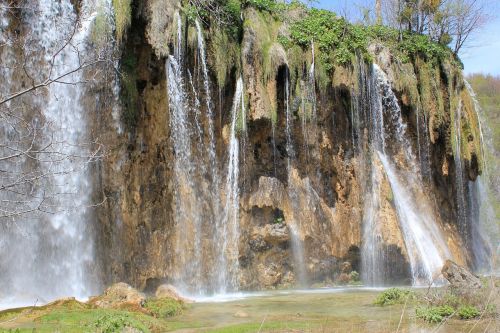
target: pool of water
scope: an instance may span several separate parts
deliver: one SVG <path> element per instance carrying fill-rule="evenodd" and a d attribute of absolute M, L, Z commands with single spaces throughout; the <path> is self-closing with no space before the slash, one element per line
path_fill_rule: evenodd
<path fill-rule="evenodd" d="M 494 320 L 470 321 L 450 320 L 440 326 L 426 324 L 415 317 L 415 309 L 413 305 L 397 305 L 381 307 L 373 304 L 374 300 L 383 288 L 350 287 L 325 289 L 276 291 L 234 294 L 202 298 L 197 299 L 183 314 L 169 320 L 171 331 L 188 332 L 344 332 L 366 332 L 375 333 L 398 332 L 424 333 L 437 332 L 445 333 L 468 332 L 473 328 L 472 332 L 500 332 L 498 322 Z M 427 289 L 416 289 L 417 292 L 425 292 Z"/>

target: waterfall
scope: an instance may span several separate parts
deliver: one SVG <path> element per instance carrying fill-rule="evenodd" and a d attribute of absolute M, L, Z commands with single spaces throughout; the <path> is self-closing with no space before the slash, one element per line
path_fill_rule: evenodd
<path fill-rule="evenodd" d="M 418 201 L 422 198 L 417 198 L 415 194 L 411 192 L 412 188 L 401 182 L 401 176 L 399 176 L 385 155 L 379 153 L 380 159 L 384 167 L 385 172 L 389 180 L 393 194 L 399 221 L 410 263 L 413 282 L 415 284 L 427 285 L 437 279 L 444 262 L 444 258 L 449 257 L 450 253 L 438 227 L 435 224 L 432 215 L 428 214 L 428 208 Z"/>
<path fill-rule="evenodd" d="M 473 269 L 477 272 L 490 275 L 495 267 L 493 260 L 494 249 L 492 244 L 498 244 L 498 236 L 500 233 L 497 217 L 492 202 L 493 196 L 488 180 L 488 174 L 477 177 L 476 181 L 469 181 L 468 186 L 470 214 L 472 221 L 471 225 L 470 244 L 473 262 Z"/>
<path fill-rule="evenodd" d="M 214 127 L 214 118 L 212 106 L 209 75 L 207 65 L 206 54 L 201 26 L 197 19 L 195 22 L 197 32 L 198 50 L 200 56 L 202 68 L 204 84 L 206 108 L 206 113 L 208 125 L 209 143 L 208 148 L 207 146 L 210 165 L 210 170 L 212 177 L 212 189 L 214 192 L 218 191 L 220 182 L 218 174 L 217 160 L 215 144 Z M 216 215 L 218 215 L 218 211 L 219 203 L 216 201 L 213 208 Z M 212 193 L 215 195 L 218 193 Z"/>
<path fill-rule="evenodd" d="M 286 123 L 286 139 L 287 163 L 288 185 L 288 194 L 292 207 L 292 211 L 293 215 L 292 220 L 287 222 L 291 237 L 291 246 L 294 265 L 294 272 L 298 279 L 298 283 L 302 286 L 307 286 L 307 273 L 305 265 L 305 256 L 303 240 L 301 237 L 301 228 L 295 217 L 296 213 L 300 208 L 300 206 L 298 202 L 297 193 L 292 176 L 292 163 L 295 158 L 295 152 L 292 139 L 292 117 L 289 104 L 290 96 L 290 89 L 288 68 L 287 67 L 285 77 L 285 94 L 284 99 Z"/>
<path fill-rule="evenodd" d="M 178 11 L 175 14 L 175 19 L 177 26 L 177 35 L 176 33 L 177 42 L 176 47 L 174 51 L 174 57 L 179 61 L 181 60 L 183 55 L 182 52 L 182 20 L 180 15 Z"/>
<path fill-rule="evenodd" d="M 91 225 L 91 198 L 92 184 L 87 168 L 93 161 L 94 148 L 87 130 L 86 115 L 88 111 L 83 104 L 83 95 L 85 90 L 83 69 L 77 70 L 91 55 L 87 46 L 97 12 L 97 5 L 92 1 L 82 1 L 78 17 L 70 0 L 55 1 L 40 0 L 25 9 L 23 21 L 31 30 L 24 51 L 27 58 L 26 71 L 31 72 L 35 81 L 48 77 L 54 78 L 72 72 L 48 87 L 45 94 L 29 94 L 2 107 L 2 113 L 10 107 L 30 107 L 27 117 L 33 129 L 33 140 L 29 144 L 37 148 L 19 159 L 3 161 L 0 168 L 10 170 L 12 176 L 1 177 L 2 186 L 22 175 L 30 191 L 23 194 L 27 187 L 18 187 L 21 192 L 1 193 L 3 203 L 9 202 L 16 203 L 15 214 L 1 223 L 0 256 L 0 297 L 4 301 L 13 298 L 18 305 L 33 305 L 37 299 L 40 304 L 59 297 L 72 296 L 84 299 L 98 290 L 92 270 L 94 258 Z M 22 149 L 30 148 L 23 146 L 24 137 L 17 138 L 3 127 L 0 135 L 6 135 Z M 0 92 L 13 92 L 7 85 L 16 83 L 8 79 L 0 83 Z M 34 212 L 23 216 L 22 210 Z M 6 150 L 2 148 L 1 154 L 5 156 Z"/>
<path fill-rule="evenodd" d="M 500 232 L 497 221 L 497 217 L 494 208 L 493 203 L 496 199 L 493 193 L 498 186 L 490 173 L 490 168 L 488 164 L 488 153 L 494 153 L 495 151 L 492 140 L 492 134 L 488 126 L 483 129 L 484 117 L 484 112 L 471 85 L 465 80 L 465 86 L 473 101 L 475 113 L 478 121 L 481 144 L 481 151 L 483 163 L 482 168 L 482 173 L 474 182 L 468 181 L 468 203 L 470 208 L 471 228 L 471 233 L 470 237 L 471 241 L 470 247 L 472 251 L 475 270 L 484 273 L 490 273 L 494 266 L 492 259 L 492 255 L 494 251 L 492 244 L 498 244 L 498 239 Z"/>
<path fill-rule="evenodd" d="M 316 91 L 315 86 L 316 88 L 315 69 L 315 47 L 314 42 L 311 42 L 311 50 L 312 62 L 309 71 L 308 81 L 309 81 L 308 97 L 311 102 L 312 106 L 312 120 L 314 128 L 313 127 L 314 132 L 316 132 L 317 122 L 317 110 Z"/>
<path fill-rule="evenodd" d="M 202 272 L 201 243 L 202 221 L 201 204 L 197 187 L 198 182 L 196 164 L 193 155 L 191 138 L 192 134 L 189 116 L 190 106 L 189 108 L 182 71 L 177 59 L 171 56 L 167 60 L 166 66 L 167 70 L 167 85 L 170 111 L 170 123 L 172 143 L 175 154 L 174 165 L 174 217 L 176 224 L 176 266 L 179 270 L 177 280 L 181 288 L 193 287 L 194 292 L 201 292 L 203 287 L 200 283 Z"/>
<path fill-rule="evenodd" d="M 184 67 L 185 61 L 182 50 L 182 28 L 180 15 L 176 13 L 177 29 L 177 42 L 173 52 L 174 56 L 169 56 L 166 62 L 167 74 L 167 91 L 169 102 L 171 139 L 174 153 L 173 168 L 174 175 L 173 180 L 175 235 L 176 251 L 173 264 L 174 283 L 184 293 L 196 296 L 237 290 L 239 282 L 238 242 L 239 238 L 239 185 L 240 143 L 237 137 L 238 125 L 244 132 L 246 125 L 244 119 L 246 119 L 243 90 L 243 79 L 238 80 L 233 104 L 228 155 L 227 173 L 224 186 L 220 178 L 217 161 L 213 107 L 211 98 L 210 81 L 201 24 L 196 22 L 197 49 L 200 59 L 200 68 L 195 69 L 194 73 L 202 73 L 202 94 L 200 91 L 190 69 Z"/>
<path fill-rule="evenodd" d="M 387 255 L 382 245 L 383 237 L 381 230 L 379 211 L 381 207 L 380 177 L 377 173 L 376 164 L 380 163 L 391 189 L 396 212 L 411 270 L 413 284 L 426 284 L 436 279 L 444 261 L 450 254 L 439 227 L 435 222 L 435 214 L 424 192 L 419 166 L 412 152 L 411 145 L 406 136 L 406 125 L 403 121 L 399 104 L 386 75 L 375 63 L 368 76 L 361 66 L 360 76 L 362 93 L 358 103 L 367 103 L 363 109 L 359 105 L 357 112 L 361 118 L 367 113 L 370 118 L 364 118 L 368 124 L 369 136 L 369 149 L 364 161 L 371 161 L 369 175 L 365 181 L 369 194 L 365 200 L 363 227 L 363 238 L 362 255 L 363 277 L 368 284 L 379 285 L 385 282 L 387 272 L 380 272 L 381 268 L 386 267 Z M 372 87 L 363 87 L 364 83 Z"/>
<path fill-rule="evenodd" d="M 421 174 L 424 179 L 430 181 L 432 176 L 432 172 L 430 158 L 430 135 L 429 135 L 427 118 L 420 105 L 418 105 L 415 117 L 416 117 L 417 135 L 417 140 L 418 158 Z"/>
<path fill-rule="evenodd" d="M 382 285 L 387 281 L 386 254 L 381 246 L 382 238 L 381 226 L 378 222 L 380 218 L 381 196 L 381 175 L 376 164 L 379 160 L 374 152 L 378 150 L 385 154 L 385 143 L 383 109 L 383 100 L 377 90 L 377 78 L 374 73 L 375 67 L 368 69 L 362 60 L 358 60 L 358 79 L 359 83 L 358 92 L 353 92 L 353 101 L 351 110 L 353 141 L 353 147 L 360 157 L 361 170 L 367 170 L 368 174 L 360 174 L 360 180 L 365 194 L 363 212 L 363 227 L 362 231 L 363 239 L 361 253 L 362 268 L 361 275 L 366 284 L 377 286 Z M 369 128 L 369 142 L 368 151 L 365 151 L 365 147 L 362 128 L 366 124 Z"/>
<path fill-rule="evenodd" d="M 465 176 L 463 170 L 462 151 L 461 147 L 462 143 L 461 131 L 462 131 L 461 121 L 462 113 L 462 101 L 460 98 L 458 105 L 454 111 L 453 118 L 453 131 L 454 135 L 453 146 L 453 151 L 455 167 L 456 204 L 457 210 L 458 229 L 467 244 L 468 241 L 469 234 L 468 227 L 467 204 L 465 188 Z"/>
<path fill-rule="evenodd" d="M 222 247 L 218 260 L 219 284 L 219 292 L 223 293 L 228 290 L 238 290 L 238 284 L 239 262 L 238 260 L 239 252 L 238 248 L 239 240 L 239 141 L 237 137 L 237 121 L 245 122 L 245 109 L 243 89 L 243 79 L 240 77 L 237 82 L 232 108 L 229 144 L 229 152 L 225 191 L 225 201 L 224 216 L 221 225 L 217 226 L 217 230 L 219 238 L 218 246 Z"/>

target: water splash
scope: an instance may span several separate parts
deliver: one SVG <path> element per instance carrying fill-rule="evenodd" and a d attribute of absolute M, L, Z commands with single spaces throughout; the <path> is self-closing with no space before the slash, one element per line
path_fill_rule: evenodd
<path fill-rule="evenodd" d="M 304 248 L 303 245 L 303 241 L 300 236 L 300 232 L 293 223 L 289 225 L 292 254 L 294 262 L 294 272 L 296 276 L 296 281 L 298 282 L 298 286 L 303 287 L 308 287 L 309 280 L 306 268 Z"/>
<path fill-rule="evenodd" d="M 76 70 L 92 55 L 87 46 L 97 12 L 97 4 L 93 1 L 82 1 L 78 17 L 70 0 L 57 1 L 39 0 L 29 8 L 25 8 L 24 19 L 30 31 L 24 52 L 27 59 L 26 70 L 34 73 L 35 81 L 49 74 L 53 78 L 75 71 L 49 86 L 46 95 L 36 94 L 24 96 L 20 99 L 29 105 L 41 109 L 43 114 L 32 112 L 32 124 L 39 132 L 35 143 L 36 147 L 50 147 L 48 152 L 35 157 L 38 162 L 37 170 L 26 158 L 2 167 L 29 177 L 38 177 L 39 181 L 34 183 L 30 195 L 33 199 L 2 198 L 3 202 L 23 202 L 28 205 L 33 205 L 34 214 L 28 217 L 14 218 L 1 224 L 2 234 L 0 246 L 4 255 L 0 255 L 0 293 L 4 299 L 13 297 L 18 304 L 32 305 L 37 298 L 40 304 L 59 297 L 72 296 L 83 299 L 96 292 L 98 287 L 92 272 L 94 258 L 91 225 L 91 180 L 87 168 L 93 161 L 91 156 L 93 149 L 86 124 L 86 110 L 83 103 L 84 85 L 84 70 Z M 49 211 L 51 215 L 41 215 L 36 211 Z M 0 86 L 15 84 L 10 79 Z M 11 90 L 2 86 L 1 91 Z"/>

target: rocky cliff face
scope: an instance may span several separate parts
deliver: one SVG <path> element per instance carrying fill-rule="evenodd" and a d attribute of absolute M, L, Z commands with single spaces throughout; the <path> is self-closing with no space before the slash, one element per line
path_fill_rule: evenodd
<path fill-rule="evenodd" d="M 384 282 L 410 282 L 416 269 L 409 257 L 410 247 L 405 238 L 395 192 L 382 163 L 370 156 L 372 142 L 369 122 L 374 120 L 364 114 L 362 92 L 373 78 L 369 63 L 360 57 L 326 72 L 310 68 L 315 60 L 311 50 L 286 49 L 277 41 L 279 35 L 286 34 L 287 26 L 266 13 L 249 7 L 243 12 L 240 37 L 232 41 L 216 24 L 202 25 L 207 57 L 217 165 L 216 170 L 225 185 L 231 128 L 233 98 L 238 77 L 243 76 L 246 115 L 240 116 L 237 134 L 239 149 L 239 208 L 237 252 L 238 271 L 236 275 L 240 289 L 257 289 L 351 280 L 353 271 L 363 272 L 364 229 L 371 211 L 367 208 L 368 197 L 376 179 L 378 247 L 385 255 L 378 269 L 385 275 Z M 199 245 L 205 254 L 200 274 L 209 280 L 217 261 L 212 247 L 217 231 L 207 225 L 197 231 L 189 228 L 181 235 L 175 212 L 179 202 L 191 198 L 190 190 L 179 192 L 175 163 L 180 153 L 173 149 L 171 97 L 167 88 L 167 57 L 181 45 L 187 96 L 192 101 L 199 99 L 200 124 L 205 130 L 201 143 L 208 146 L 209 136 L 201 51 L 198 44 L 195 22 L 181 16 L 181 40 L 178 44 L 176 13 L 182 8 L 179 2 L 155 0 L 147 2 L 135 1 L 131 26 L 121 46 L 121 67 L 128 77 L 121 78 L 121 121 L 113 120 L 111 105 L 91 124 L 108 148 L 106 157 L 96 170 L 96 196 L 108 198 L 98 210 L 98 251 L 105 283 L 123 280 L 141 288 L 152 289 L 164 280 L 175 281 L 185 268 L 178 264 L 194 259 Z M 369 48 L 371 58 L 386 74 L 398 102 L 407 140 L 413 153 L 422 182 L 412 200 L 427 197 L 430 218 L 444 238 L 448 252 L 441 255 L 472 266 L 467 247 L 470 224 L 460 224 L 457 161 L 463 165 L 463 179 L 475 180 L 482 170 L 477 118 L 460 70 L 447 60 L 432 62 L 421 55 L 405 63 L 399 61 L 384 44 L 373 42 Z M 397 128 L 389 128 L 386 137 L 387 154 L 399 170 L 411 171 L 402 150 L 394 145 Z M 183 237 L 200 232 L 201 243 L 182 242 Z M 206 221 L 214 216 L 209 205 L 199 211 Z M 207 164 L 201 154 L 192 156 L 196 165 Z M 219 184 L 221 201 L 228 195 L 223 185 Z M 383 120 L 389 125 L 391 116 L 386 113 Z M 457 147 L 457 132 L 463 134 Z M 408 180 L 407 187 L 416 186 Z M 202 179 L 199 184 L 211 183 Z"/>

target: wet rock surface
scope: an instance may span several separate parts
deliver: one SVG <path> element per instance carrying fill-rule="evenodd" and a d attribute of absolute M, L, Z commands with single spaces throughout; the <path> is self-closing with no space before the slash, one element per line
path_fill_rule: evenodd
<path fill-rule="evenodd" d="M 449 282 L 452 288 L 458 291 L 467 292 L 473 290 L 482 288 L 482 284 L 479 278 L 468 270 L 466 267 L 461 266 L 450 260 L 447 260 L 441 271 L 443 275 Z"/>
<path fill-rule="evenodd" d="M 90 298 L 88 303 L 96 306 L 102 308 L 124 309 L 124 308 L 137 310 L 142 308 L 146 299 L 145 295 L 140 292 L 136 289 L 125 283 L 121 282 L 113 285 L 106 289 L 102 295 Z"/>
<path fill-rule="evenodd" d="M 261 14 L 250 7 L 243 15 L 246 22 L 240 43 L 242 63 L 240 68 L 230 68 L 234 73 L 227 77 L 226 85 L 213 89 L 214 130 L 219 174 L 225 174 L 232 99 L 235 90 L 236 72 L 242 71 L 248 109 L 246 132 L 241 134 L 240 191 L 239 285 L 241 289 L 259 289 L 295 283 L 294 265 L 290 226 L 296 227 L 297 238 L 303 243 L 306 269 L 313 283 L 334 279 L 342 274 L 349 275 L 338 263 L 349 262 L 352 270 L 360 272 L 365 189 L 365 163 L 356 152 L 353 141 L 355 136 L 365 136 L 369 133 L 354 133 L 352 114 L 352 88 L 358 84 L 357 74 L 349 68 L 339 67 L 333 71 L 330 84 L 322 91 L 316 90 L 316 118 L 301 118 L 301 90 L 308 85 L 307 74 L 291 72 L 290 107 L 293 118 L 289 129 L 295 152 L 293 157 L 287 152 L 285 86 L 287 68 L 285 54 L 273 41 L 276 36 L 267 36 Z M 169 2 L 164 15 L 153 17 L 160 1 L 150 1 L 136 14 L 125 48 L 125 54 L 137 60 L 137 83 L 142 87 L 139 93 L 137 115 L 133 128 L 118 131 L 112 126 L 111 111 L 92 121 L 92 130 L 102 134 L 102 140 L 111 147 L 94 182 L 108 200 L 97 211 L 97 223 L 99 231 L 98 250 L 107 281 L 124 280 L 142 290 L 148 279 L 156 278 L 171 281 L 179 274 L 176 264 L 176 226 L 173 216 L 174 194 L 172 161 L 175 156 L 170 139 L 169 116 L 169 99 L 166 93 L 165 62 L 163 55 L 172 51 L 161 40 L 165 28 L 171 32 L 174 28 L 173 16 L 178 7 L 178 1 Z M 443 219 L 439 223 L 446 232 L 453 257 L 460 263 L 467 261 L 466 251 L 458 246 L 459 240 L 453 221 L 454 168 L 450 139 L 450 110 L 442 106 L 440 110 L 429 94 L 449 101 L 451 93 L 460 89 L 460 75 L 443 67 L 441 73 L 430 81 L 420 80 L 425 64 L 396 64 L 387 48 L 374 44 L 370 49 L 375 59 L 389 76 L 396 95 L 400 98 L 412 145 L 416 146 L 418 131 L 415 114 L 422 106 L 414 101 L 421 100 L 429 103 L 430 161 L 434 181 L 426 185 L 426 191 L 434 193 Z M 389 184 L 381 173 L 380 212 L 382 249 L 389 263 L 383 270 L 400 281 L 408 279 L 408 260 Z M 185 67 L 193 73 L 199 72 L 195 37 L 191 35 L 185 46 Z M 206 44 L 209 55 L 218 50 L 211 37 L 207 36 Z M 194 77 L 195 88 L 203 99 L 203 88 L 199 77 Z M 272 55 L 272 68 L 263 68 L 263 59 Z M 216 82 L 215 68 L 209 68 L 212 89 Z M 213 242 L 207 239 L 202 245 L 203 251 L 209 252 Z M 270 54 L 263 54 L 262 41 L 269 42 Z M 206 255 L 204 265 L 213 266 L 214 258 Z M 184 253 L 193 253 L 196 249 L 191 245 L 184 249 Z M 208 128 L 206 117 L 200 119 L 202 128 Z M 265 71 L 269 78 L 263 81 Z M 213 207 L 203 207 L 204 212 Z"/>
<path fill-rule="evenodd" d="M 186 303 L 192 303 L 192 300 L 182 297 L 177 289 L 173 286 L 169 284 L 161 284 L 157 289 L 155 293 L 155 297 L 158 299 L 162 299 L 167 298 Z"/>

